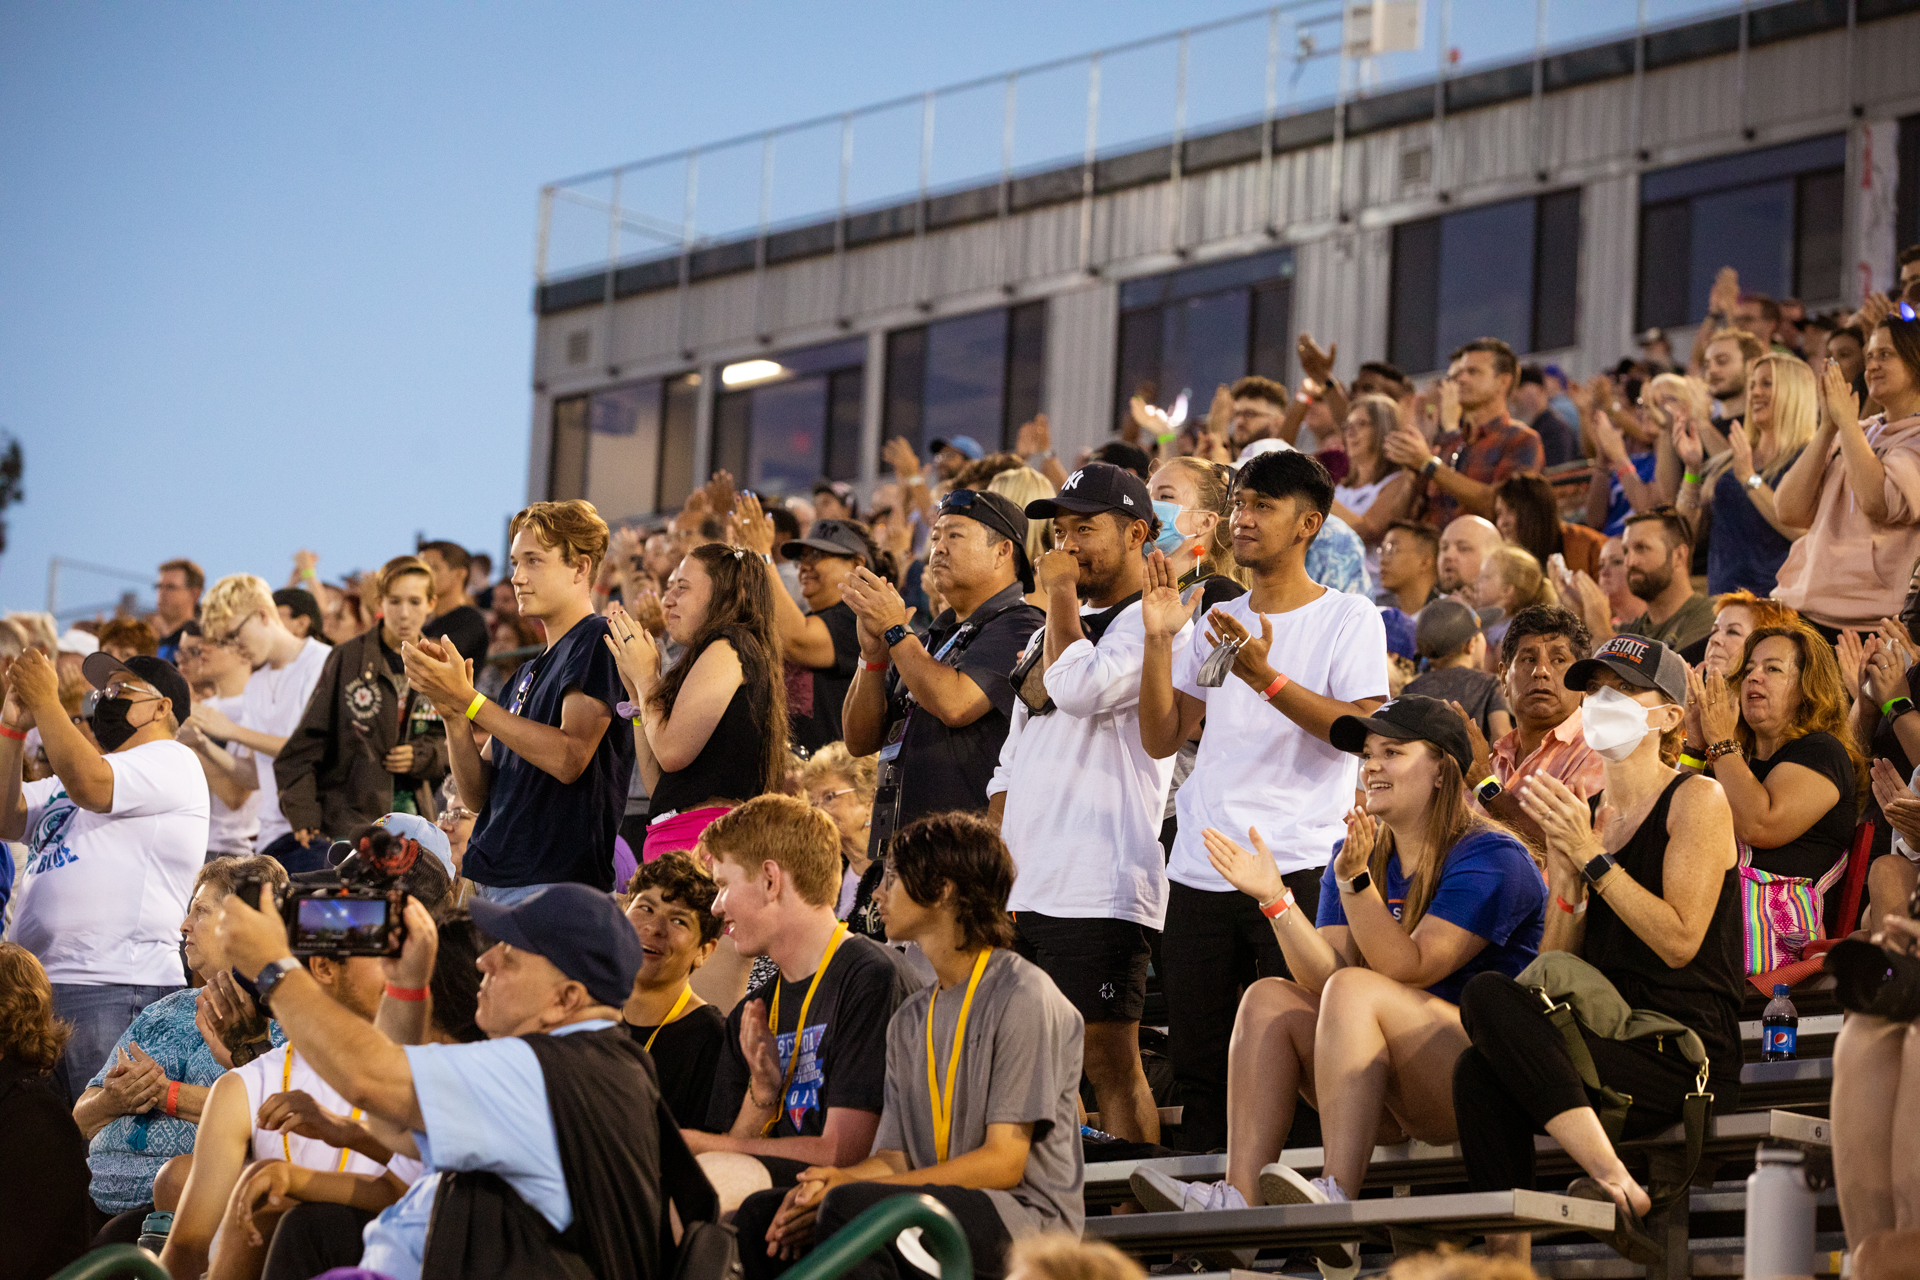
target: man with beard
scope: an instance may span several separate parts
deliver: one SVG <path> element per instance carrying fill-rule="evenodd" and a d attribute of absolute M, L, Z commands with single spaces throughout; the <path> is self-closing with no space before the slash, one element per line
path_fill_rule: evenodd
<path fill-rule="evenodd" d="M 1175 760 L 1149 756 L 1140 741 L 1138 709 L 1145 634 L 1140 607 L 1145 571 L 1143 552 L 1159 532 L 1147 486 L 1131 472 L 1107 463 L 1089 463 L 1068 477 L 1057 497 L 1027 504 L 1028 518 L 1053 521 L 1055 546 L 1037 565 L 1037 583 L 1047 600 L 1045 626 L 1034 633 L 1012 677 L 1019 700 L 987 795 L 1019 873 L 1008 903 L 1016 918 L 1015 948 L 1050 976 L 1086 1022 L 1084 1069 L 1095 1090 L 1102 1129 L 1133 1142 L 1159 1142 L 1158 1113 L 1140 1062 L 1137 1034 L 1145 1000 L 1151 936 L 1165 925 L 1167 883 L 1159 834 Z"/>
<path fill-rule="evenodd" d="M 1506 342 L 1491 337 L 1475 339 L 1452 353 L 1441 401 L 1441 434 L 1430 446 L 1416 426 L 1405 424 L 1388 435 L 1381 448 L 1390 461 L 1415 471 L 1426 488 L 1428 522 L 1442 527 L 1463 513 L 1494 515 L 1494 487 L 1511 474 L 1542 471 L 1545 457 L 1540 436 L 1531 428 L 1515 422 L 1508 416 L 1508 400 L 1519 375 L 1518 359 Z"/>
<path fill-rule="evenodd" d="M 1584 692 L 1565 687 L 1565 670 L 1592 650 L 1589 629 L 1577 615 L 1563 608 L 1535 606 L 1515 614 L 1501 644 L 1501 684 L 1516 721 L 1513 729 L 1489 745 L 1470 715 L 1465 715 L 1474 758 L 1467 779 L 1475 794 L 1475 806 L 1536 842 L 1542 838 L 1537 824 L 1522 809 L 1513 794 L 1520 782 L 1537 773 L 1548 773 L 1586 800 L 1604 786 L 1604 761 L 1584 741 L 1580 712 Z"/>
<path fill-rule="evenodd" d="M 1330 725 L 1341 715 L 1367 716 L 1387 699 L 1387 639 L 1379 610 L 1363 598 L 1329 590 L 1307 575 L 1306 554 L 1333 503 L 1333 483 L 1319 461 L 1293 450 L 1259 454 L 1241 467 L 1229 503 L 1235 564 L 1252 571 L 1251 591 L 1214 608 L 1185 645 L 1173 644 L 1191 616 L 1160 553 L 1150 556 L 1142 605 L 1145 641 L 1138 716 L 1143 747 L 1155 759 L 1171 758 L 1207 718 L 1193 772 L 1177 794 L 1178 828 L 1171 854 L 1163 974 L 1171 1021 L 1169 1042 L 1184 1107 L 1184 1145 L 1203 1151 L 1225 1143 L 1227 1054 L 1240 989 L 1256 976 L 1282 976 L 1287 970 L 1269 921 L 1295 903 L 1312 919 L 1324 869 L 1358 778 L 1358 759 L 1330 746 Z M 1261 905 L 1233 889 L 1209 861 L 1202 836 L 1209 828 L 1238 837 L 1253 827 L 1266 839 L 1291 894 Z M 1237 652 L 1211 657 L 1224 642 L 1239 644 Z"/>
<path fill-rule="evenodd" d="M 1646 607 L 1645 613 L 1604 634 L 1595 634 L 1596 644 L 1610 637 L 1613 630 L 1658 640 L 1679 651 L 1706 637 L 1712 628 L 1714 614 L 1710 599 L 1693 588 L 1689 572 L 1692 559 L 1692 531 L 1685 518 L 1665 508 L 1630 517 L 1623 532 L 1626 555 L 1628 588 Z"/>
<path fill-rule="evenodd" d="M 1475 603 L 1472 599 L 1485 557 L 1501 545 L 1503 540 L 1496 526 L 1485 518 L 1475 515 L 1464 515 L 1450 522 L 1442 532 L 1438 560 L 1438 585 L 1441 592 L 1450 595 L 1465 593 L 1468 603 Z"/>
<path fill-rule="evenodd" d="M 1754 335 L 1740 329 L 1721 329 L 1710 339 L 1702 355 L 1702 374 L 1715 404 L 1714 424 L 1723 434 L 1743 420 L 1746 413 L 1746 379 L 1748 366 L 1766 353 L 1766 349 Z"/>

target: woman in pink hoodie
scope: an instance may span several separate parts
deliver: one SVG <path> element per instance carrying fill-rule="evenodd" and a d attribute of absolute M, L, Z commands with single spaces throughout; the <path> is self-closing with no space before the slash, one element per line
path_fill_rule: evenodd
<path fill-rule="evenodd" d="M 1884 411 L 1861 422 L 1858 402 L 1836 364 L 1829 362 L 1821 383 L 1822 421 L 1814 438 L 1779 483 L 1775 506 L 1783 522 L 1808 528 L 1781 567 L 1773 597 L 1798 610 L 1832 641 L 1843 628 L 1869 628 L 1900 611 L 1913 565 L 1920 556 L 1920 322 L 1895 313 L 1880 322 L 1868 342 L 1865 374 L 1869 395 Z"/>

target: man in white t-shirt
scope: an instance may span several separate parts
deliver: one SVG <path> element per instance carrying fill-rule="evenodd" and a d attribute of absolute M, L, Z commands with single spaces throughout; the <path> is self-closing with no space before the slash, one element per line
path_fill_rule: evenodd
<path fill-rule="evenodd" d="M 252 855 L 260 824 L 256 768 L 250 752 L 235 741 L 223 744 L 207 736 L 191 720 L 179 731 L 179 740 L 196 752 L 212 793 L 207 857 Z M 192 691 L 196 705 L 203 703 L 232 719 L 240 715 L 251 667 L 236 650 L 208 644 L 197 619 L 190 619 L 181 627 L 177 646 L 178 664 Z"/>
<path fill-rule="evenodd" d="M 253 669 L 242 695 L 241 711 L 237 719 L 203 702 L 193 709 L 192 721 L 205 735 L 243 746 L 253 755 L 255 786 L 259 793 L 257 852 L 274 857 L 293 874 L 322 868 L 328 843 L 320 831 L 294 830 L 281 811 L 273 761 L 300 722 L 330 650 L 317 640 L 295 636 L 281 618 L 267 583 L 254 575 L 234 574 L 221 579 L 209 589 L 203 601 L 201 625 L 208 643 L 237 652 Z"/>
<path fill-rule="evenodd" d="M 70 1101 L 75 1101 L 140 1009 L 184 984 L 178 932 L 206 846 L 209 814 L 208 788 L 194 753 L 174 739 L 191 706 L 187 682 L 170 663 L 140 655 L 123 662 L 101 652 L 87 656 L 81 670 L 98 693 L 89 716 L 96 746 L 76 727 L 61 705 L 55 666 L 36 650 L 27 650 L 8 671 L 6 700 L 0 708 L 0 838 L 26 842 L 28 858 L 10 937 L 38 957 L 53 986 L 56 1015 L 74 1026 L 57 1071 Z M 37 726 L 54 777 L 22 785 L 21 757 L 28 729 Z"/>
<path fill-rule="evenodd" d="M 1291 451 L 1264 453 L 1242 465 L 1232 491 L 1229 525 L 1235 562 L 1252 571 L 1252 591 L 1218 606 L 1176 653 L 1174 638 L 1189 616 L 1163 559 L 1151 557 L 1142 609 L 1146 640 L 1139 713 L 1142 744 L 1155 758 L 1170 758 L 1206 719 L 1193 773 L 1177 795 L 1177 830 L 1168 868 L 1170 885 L 1161 974 L 1169 1008 L 1169 1045 L 1183 1106 L 1183 1146 L 1202 1151 L 1225 1144 L 1226 1063 L 1239 989 L 1256 976 L 1284 975 L 1286 966 L 1263 911 L 1285 903 L 1257 904 L 1234 891 L 1208 860 L 1201 835 L 1210 827 L 1243 841 L 1250 827 L 1260 830 L 1300 908 L 1313 918 L 1321 875 L 1353 801 L 1358 762 L 1329 743 L 1330 724 L 1341 715 L 1368 716 L 1388 695 L 1386 639 L 1378 611 L 1365 597 L 1334 592 L 1315 583 L 1304 569 L 1307 551 L 1330 509 L 1334 487 L 1324 467 L 1306 455 Z M 1208 661 L 1217 644 L 1240 642 L 1227 671 Z"/>
<path fill-rule="evenodd" d="M 1085 1021 L 1084 1070 L 1096 1093 L 1101 1128 L 1132 1142 L 1159 1143 L 1158 1112 L 1140 1061 L 1138 1041 L 1152 941 L 1165 922 L 1167 884 L 1160 831 L 1174 760 L 1152 758 L 1141 744 L 1137 714 L 1145 634 L 1138 605 L 1144 584 L 1144 552 L 1159 531 L 1148 488 L 1135 474 L 1108 463 L 1089 463 L 1067 479 L 1056 497 L 1027 504 L 1028 518 L 1052 521 L 1054 547 L 1036 566 L 1037 584 L 1046 597 L 1046 625 L 1034 634 L 1012 674 L 1016 697 L 1011 725 L 986 793 L 1018 870 L 1008 907 L 1016 914 L 1016 950 L 1047 973 Z"/>
<path fill-rule="evenodd" d="M 420 1162 L 390 1149 L 363 1122 L 364 1116 L 314 1070 L 309 1058 L 289 1043 L 222 1075 L 207 1096 L 195 1141 L 193 1160 L 161 1261 L 173 1275 L 199 1275 L 207 1269 L 213 1242 L 241 1173 L 255 1160 L 282 1160 L 309 1169 L 360 1175 L 395 1175 L 385 1198 L 391 1204 L 424 1169 Z M 372 1023 L 380 1009 L 386 977 L 382 958 L 353 955 L 342 960 L 312 956 L 303 962 L 306 970 L 332 1001 L 365 1022 Z"/>

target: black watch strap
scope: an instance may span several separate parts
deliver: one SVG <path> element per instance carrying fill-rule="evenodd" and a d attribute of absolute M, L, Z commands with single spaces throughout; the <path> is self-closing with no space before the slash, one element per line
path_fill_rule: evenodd
<path fill-rule="evenodd" d="M 1915 702 L 1909 697 L 1901 697 L 1890 700 L 1884 707 L 1884 717 L 1890 725 L 1903 716 L 1915 710 L 1916 706 Z"/>
<path fill-rule="evenodd" d="M 1612 854 L 1602 853 L 1589 860 L 1583 868 L 1583 875 L 1590 886 L 1596 886 L 1608 874 L 1619 865 Z"/>
<path fill-rule="evenodd" d="M 907 638 L 909 631 L 905 624 L 896 624 L 883 632 L 883 640 L 889 650 L 896 646 Z"/>
<path fill-rule="evenodd" d="M 268 1009 L 273 992 L 288 973 L 295 971 L 300 967 L 300 962 L 290 957 L 284 957 L 270 963 L 262 969 L 255 979 L 256 995 L 256 1002 L 263 1011 Z"/>

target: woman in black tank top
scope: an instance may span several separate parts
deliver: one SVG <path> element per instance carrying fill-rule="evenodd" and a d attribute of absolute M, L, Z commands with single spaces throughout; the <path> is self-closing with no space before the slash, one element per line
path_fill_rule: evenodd
<path fill-rule="evenodd" d="M 1517 799 L 1543 833 L 1552 901 L 1541 948 L 1581 955 L 1611 982 L 1630 1007 L 1663 1012 L 1698 1032 L 1709 1056 L 1708 1088 L 1723 1112 L 1734 1105 L 1740 1069 L 1741 925 L 1736 851 L 1730 809 L 1717 782 L 1675 771 L 1687 687 L 1685 664 L 1667 645 L 1622 634 L 1567 670 L 1566 686 L 1585 690 L 1583 737 L 1605 762 L 1606 784 L 1592 807 L 1551 776 L 1535 775 L 1520 786 Z M 1462 995 L 1461 1017 L 1473 1044 L 1455 1067 L 1454 1093 L 1469 1181 L 1476 1191 L 1532 1186 L 1533 1134 L 1551 1134 L 1587 1173 L 1568 1192 L 1615 1203 L 1630 1227 L 1651 1203 L 1616 1153 L 1559 1033 L 1531 990 L 1491 972 L 1472 979 Z M 1676 1123 L 1699 1076 L 1673 1045 L 1665 1040 L 1614 1041 L 1585 1034 L 1600 1082 L 1633 1098 L 1623 1137 L 1639 1137 Z M 1501 1240 L 1506 1247 L 1525 1244 L 1522 1236 Z"/>

